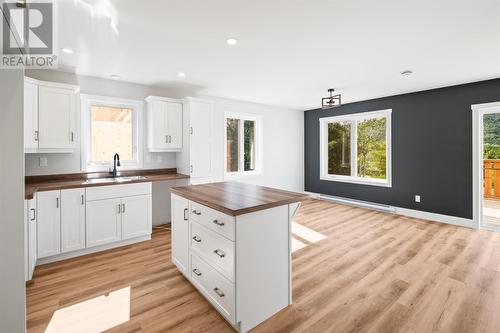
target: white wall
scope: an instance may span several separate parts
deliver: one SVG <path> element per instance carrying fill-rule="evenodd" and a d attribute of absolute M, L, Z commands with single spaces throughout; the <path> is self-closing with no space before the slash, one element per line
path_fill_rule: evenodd
<path fill-rule="evenodd" d="M 22 70 L 6 69 L 0 71 L 0 99 L 1 103 L 0 110 L 0 332 L 25 332 L 25 312 L 24 251 L 24 235 L 26 223 L 24 219 L 24 186 L 23 107 L 23 100 L 24 88 Z"/>
<path fill-rule="evenodd" d="M 213 122 L 214 134 L 214 176 L 216 181 L 224 181 L 224 151 L 225 147 L 224 136 L 225 127 L 224 116 L 225 112 L 247 113 L 260 115 L 262 119 L 262 173 L 257 176 L 246 177 L 238 179 L 238 181 L 296 191 L 304 191 L 304 116 L 303 111 L 293 110 L 259 104 L 220 98 L 203 96 L 204 98 L 215 101 Z"/>

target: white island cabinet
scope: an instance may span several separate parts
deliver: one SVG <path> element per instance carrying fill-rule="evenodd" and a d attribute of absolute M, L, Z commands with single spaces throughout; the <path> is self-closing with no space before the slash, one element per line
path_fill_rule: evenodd
<path fill-rule="evenodd" d="M 185 276 L 224 317 L 238 332 L 246 332 L 284 308 L 291 304 L 291 221 L 305 195 L 235 182 L 225 182 L 172 188 L 172 261 Z"/>

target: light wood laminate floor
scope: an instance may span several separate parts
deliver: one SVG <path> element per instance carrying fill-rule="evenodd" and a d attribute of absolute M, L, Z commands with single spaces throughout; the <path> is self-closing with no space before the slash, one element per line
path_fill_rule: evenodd
<path fill-rule="evenodd" d="M 305 246 L 293 253 L 293 304 L 256 328 L 251 332 L 454 332 L 500 332 L 500 234 L 486 231 L 479 231 L 409 218 L 316 200 L 308 200 L 303 205 L 295 222 L 325 236 L 307 240 L 311 234 L 300 234 L 294 237 Z M 231 328 L 178 271 L 170 261 L 170 232 L 166 230 L 154 231 L 151 241 L 65 261 L 37 267 L 33 282 L 27 287 L 27 318 L 28 332 L 90 332 L 110 328 L 109 332 L 232 332 Z"/>

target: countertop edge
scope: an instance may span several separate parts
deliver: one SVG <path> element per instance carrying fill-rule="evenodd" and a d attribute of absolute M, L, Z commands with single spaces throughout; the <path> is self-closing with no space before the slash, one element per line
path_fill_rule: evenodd
<path fill-rule="evenodd" d="M 81 188 L 97 187 L 119 185 L 124 185 L 128 184 L 141 183 L 156 182 L 173 180 L 182 179 L 189 179 L 190 176 L 182 174 L 177 173 L 173 174 L 149 174 L 145 176 L 153 177 L 152 179 L 150 178 L 134 180 L 121 183 L 108 183 L 86 184 L 80 183 L 82 184 L 63 184 L 68 181 L 60 181 L 62 185 L 56 185 L 57 181 L 51 183 L 44 186 L 43 184 L 25 184 L 25 196 L 25 200 L 31 200 L 37 192 L 43 192 L 48 191 Z M 26 191 L 27 188 L 30 188 L 30 191 Z"/>

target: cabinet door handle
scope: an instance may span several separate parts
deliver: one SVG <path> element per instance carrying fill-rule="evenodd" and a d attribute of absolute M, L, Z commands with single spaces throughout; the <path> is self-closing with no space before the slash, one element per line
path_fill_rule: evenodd
<path fill-rule="evenodd" d="M 193 210 L 192 212 L 196 215 L 198 215 L 198 216 L 202 214 L 202 213 L 197 210 Z"/>
<path fill-rule="evenodd" d="M 165 135 L 165 143 L 168 143 L 168 135 Z"/>
<path fill-rule="evenodd" d="M 35 131 L 34 134 L 34 141 L 39 141 L 39 131 Z"/>
<path fill-rule="evenodd" d="M 217 250 L 214 250 L 214 253 L 218 255 L 220 258 L 224 258 L 225 256 L 225 252 L 219 249 L 215 249 Z"/>
<path fill-rule="evenodd" d="M 29 221 L 35 221 L 36 217 L 36 210 L 32 208 L 31 207 L 30 211 L 33 212 L 33 217 L 29 219 L 31 220 Z"/>
<path fill-rule="evenodd" d="M 59 199 L 57 196 L 56 201 L 56 208 L 59 208 Z"/>
<path fill-rule="evenodd" d="M 70 141 L 73 142 L 74 142 L 74 133 L 72 130 L 70 133 Z"/>
<path fill-rule="evenodd" d="M 225 295 L 223 291 L 216 287 L 216 288 L 213 289 L 216 294 L 220 297 L 224 297 Z"/>
<path fill-rule="evenodd" d="M 85 203 L 84 195 L 82 193 L 81 198 L 81 205 L 84 205 Z"/>
<path fill-rule="evenodd" d="M 118 204 L 118 214 L 121 214 L 121 204 Z"/>
<path fill-rule="evenodd" d="M 193 268 L 193 273 L 197 275 L 197 276 L 201 276 L 202 275 L 201 271 L 196 268 L 194 270 Z"/>
<path fill-rule="evenodd" d="M 122 206 L 122 213 L 125 213 L 125 203 L 123 203 Z"/>
<path fill-rule="evenodd" d="M 202 241 L 202 239 L 198 236 L 195 235 L 192 239 L 197 242 L 198 242 L 198 243 Z"/>
<path fill-rule="evenodd" d="M 194 166 L 190 165 L 190 172 L 192 175 L 193 171 L 193 167 Z"/>
<path fill-rule="evenodd" d="M 188 215 L 187 217 L 188 209 L 189 208 L 185 208 L 184 211 L 184 220 L 187 221 L 188 221 Z"/>
<path fill-rule="evenodd" d="M 193 135 L 193 127 L 190 127 L 190 134 Z"/>
<path fill-rule="evenodd" d="M 226 224 L 224 222 L 220 222 L 217 220 L 213 220 L 213 223 L 219 226 L 223 226 Z"/>

